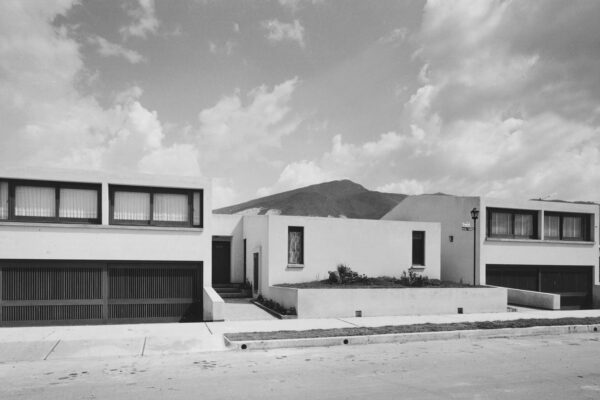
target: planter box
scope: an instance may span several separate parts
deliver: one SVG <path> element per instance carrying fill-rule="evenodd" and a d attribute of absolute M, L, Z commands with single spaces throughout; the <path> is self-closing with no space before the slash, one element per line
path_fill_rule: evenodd
<path fill-rule="evenodd" d="M 372 289 L 368 288 L 352 289 L 301 289 L 270 286 L 265 295 L 287 307 L 295 307 L 299 318 L 332 318 L 355 317 L 359 311 L 363 317 L 450 314 L 467 313 L 507 312 L 507 288 L 491 287 L 469 288 L 392 288 Z"/>
<path fill-rule="evenodd" d="M 297 319 L 297 315 L 289 315 L 281 314 L 262 304 L 257 301 L 252 300 L 253 305 L 254 304 L 265 311 L 279 319 Z"/>

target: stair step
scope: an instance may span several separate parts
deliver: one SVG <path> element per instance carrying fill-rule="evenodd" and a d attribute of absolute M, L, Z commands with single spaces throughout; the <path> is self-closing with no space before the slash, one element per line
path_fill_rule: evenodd
<path fill-rule="evenodd" d="M 243 291 L 239 288 L 232 288 L 226 287 L 228 288 L 223 287 L 225 288 L 214 288 L 217 293 L 237 293 Z"/>
<path fill-rule="evenodd" d="M 227 288 L 238 288 L 238 289 L 242 287 L 242 284 L 238 283 L 213 283 L 213 285 L 212 285 L 214 289 Z"/>
<path fill-rule="evenodd" d="M 252 297 L 245 294 L 246 293 L 239 292 L 237 293 L 219 293 L 220 297 L 223 298 L 250 298 Z"/>

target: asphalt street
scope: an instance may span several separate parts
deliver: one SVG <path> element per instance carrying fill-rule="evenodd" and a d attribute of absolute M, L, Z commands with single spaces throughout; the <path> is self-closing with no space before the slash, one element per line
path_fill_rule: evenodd
<path fill-rule="evenodd" d="M 396 399 L 400 398 L 421 399 L 600 399 L 600 334 L 573 334 L 561 336 L 547 336 L 477 340 L 460 340 L 301 349 L 284 349 L 265 351 L 240 351 L 136 357 L 76 359 L 7 363 L 0 364 L 0 399 L 213 399 Z"/>

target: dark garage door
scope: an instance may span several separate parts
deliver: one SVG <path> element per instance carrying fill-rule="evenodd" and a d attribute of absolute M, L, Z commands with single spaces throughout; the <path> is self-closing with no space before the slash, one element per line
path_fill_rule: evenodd
<path fill-rule="evenodd" d="M 487 265 L 486 271 L 486 282 L 491 285 L 520 289 L 561 294 L 561 309 L 571 309 L 590 308 L 592 304 L 593 272 L 593 267 L 571 266 L 525 266 Z"/>
<path fill-rule="evenodd" d="M 202 319 L 202 263 L 172 262 L 117 262 L 95 261 L 0 261 L 0 325 L 94 324 L 113 323 L 195 321 Z"/>

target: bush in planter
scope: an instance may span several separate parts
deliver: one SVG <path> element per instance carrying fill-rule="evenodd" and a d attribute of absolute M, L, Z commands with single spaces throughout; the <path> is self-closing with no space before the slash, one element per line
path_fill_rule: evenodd
<path fill-rule="evenodd" d="M 328 281 L 330 284 L 339 283 L 340 281 L 340 276 L 338 272 L 339 271 L 328 271 L 329 275 Z"/>
<path fill-rule="evenodd" d="M 428 277 L 409 270 L 408 274 L 404 270 L 400 279 L 401 284 L 410 287 L 420 287 L 429 285 L 429 279 Z"/>
<path fill-rule="evenodd" d="M 337 266 L 337 270 L 339 277 L 340 283 L 345 284 L 368 282 L 368 279 L 366 275 L 361 275 L 351 270 L 351 268 L 344 264 L 340 264 Z M 330 276 L 331 278 L 331 273 Z"/>
<path fill-rule="evenodd" d="M 296 311 L 295 307 L 291 306 L 293 307 L 290 307 L 287 311 L 287 315 L 297 315 L 297 311 Z"/>

